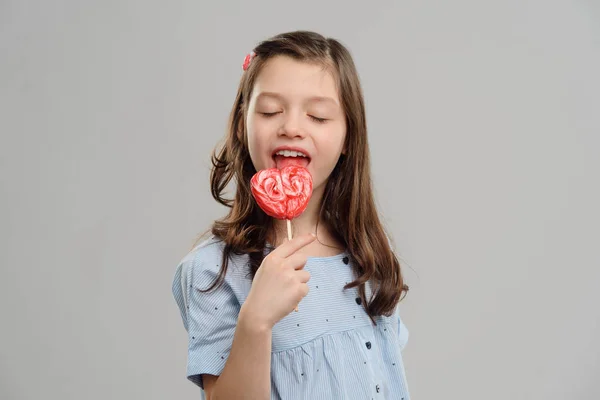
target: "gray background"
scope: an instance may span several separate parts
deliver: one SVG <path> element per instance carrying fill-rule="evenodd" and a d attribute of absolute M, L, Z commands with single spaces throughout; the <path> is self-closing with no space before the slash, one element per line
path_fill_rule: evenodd
<path fill-rule="evenodd" d="M 225 211 L 211 199 L 208 187 L 209 152 L 224 132 L 245 55 L 259 39 L 284 31 L 309 28 L 341 39 L 354 54 L 365 90 L 377 198 L 412 288 L 403 306 L 403 317 L 412 334 L 404 354 L 413 399 L 599 399 L 600 389 L 594 381 L 600 374 L 599 212 L 600 54 L 600 5 L 592 1 L 456 1 L 303 2 L 259 1 L 246 2 L 154 1 L 4 1 L 0 1 L 0 241 L 0 313 L 0 399 L 198 399 L 198 390 L 185 380 L 186 336 L 170 290 L 174 269 L 197 235 Z"/>

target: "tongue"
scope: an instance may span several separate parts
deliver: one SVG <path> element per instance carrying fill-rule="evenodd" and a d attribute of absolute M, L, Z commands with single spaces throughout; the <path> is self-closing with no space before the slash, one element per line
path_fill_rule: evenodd
<path fill-rule="evenodd" d="M 287 157 L 279 155 L 275 155 L 276 168 L 280 170 L 288 166 L 298 166 L 306 168 L 309 162 L 309 160 L 305 157 Z"/>

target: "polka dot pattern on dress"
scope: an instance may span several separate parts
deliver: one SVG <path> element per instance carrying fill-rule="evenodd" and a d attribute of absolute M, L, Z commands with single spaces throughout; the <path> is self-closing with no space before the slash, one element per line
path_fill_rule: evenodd
<path fill-rule="evenodd" d="M 370 298 L 369 285 L 365 286 L 365 296 L 361 298 L 358 287 L 343 288 L 355 279 L 349 254 L 343 253 L 336 256 L 309 258 L 304 268 L 311 274 L 310 285 L 311 289 L 298 305 L 299 312 L 292 312 L 277 323 L 272 330 L 271 370 L 272 400 L 303 397 L 318 400 L 341 399 L 353 400 L 366 399 L 409 400 L 400 349 L 404 346 L 398 335 L 406 330 L 397 315 L 376 317 L 374 325 L 364 310 L 365 300 Z M 237 255 L 232 258 L 222 286 L 206 294 L 194 288 L 207 288 L 219 271 L 222 244 L 205 245 L 191 253 L 183 262 L 186 269 L 178 269 L 173 283 L 173 293 L 182 313 L 184 324 L 189 334 L 187 378 L 202 388 L 201 374 L 221 375 L 229 355 L 241 304 L 245 301 L 251 287 L 251 280 L 246 269 L 247 256 Z M 352 382 L 352 385 L 337 385 L 336 382 Z M 187 283 L 180 282 L 184 275 Z M 183 304 L 184 295 L 188 304 Z"/>

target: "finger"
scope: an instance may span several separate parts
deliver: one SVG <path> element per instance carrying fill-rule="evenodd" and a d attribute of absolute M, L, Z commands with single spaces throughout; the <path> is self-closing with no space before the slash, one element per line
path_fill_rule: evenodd
<path fill-rule="evenodd" d="M 302 283 L 300 289 L 302 298 L 304 298 L 309 292 L 309 288 L 307 284 L 308 283 Z"/>
<path fill-rule="evenodd" d="M 300 285 L 300 294 L 302 297 L 303 298 L 308 294 L 309 290 L 308 284 L 304 283 Z M 295 312 L 299 312 L 298 311 L 299 306 L 297 305 L 294 310 Z"/>
<path fill-rule="evenodd" d="M 296 253 L 286 258 L 283 265 L 287 268 L 300 269 L 304 268 L 305 265 L 307 261 L 307 256 L 303 254 Z"/>
<path fill-rule="evenodd" d="M 291 240 L 284 243 L 274 250 L 272 253 L 274 253 L 278 256 L 284 258 L 288 257 L 307 245 L 313 242 L 317 238 L 312 234 L 306 234 L 295 237 Z"/>
<path fill-rule="evenodd" d="M 304 270 L 299 270 L 295 272 L 295 276 L 298 278 L 301 283 L 307 283 L 310 279 L 311 275 L 308 271 Z"/>

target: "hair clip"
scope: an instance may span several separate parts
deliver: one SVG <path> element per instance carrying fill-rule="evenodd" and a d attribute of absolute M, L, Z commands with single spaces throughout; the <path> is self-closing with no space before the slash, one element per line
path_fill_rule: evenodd
<path fill-rule="evenodd" d="M 243 69 L 245 72 L 248 68 L 252 60 L 256 55 L 255 52 L 251 52 L 245 57 L 243 65 Z"/>

